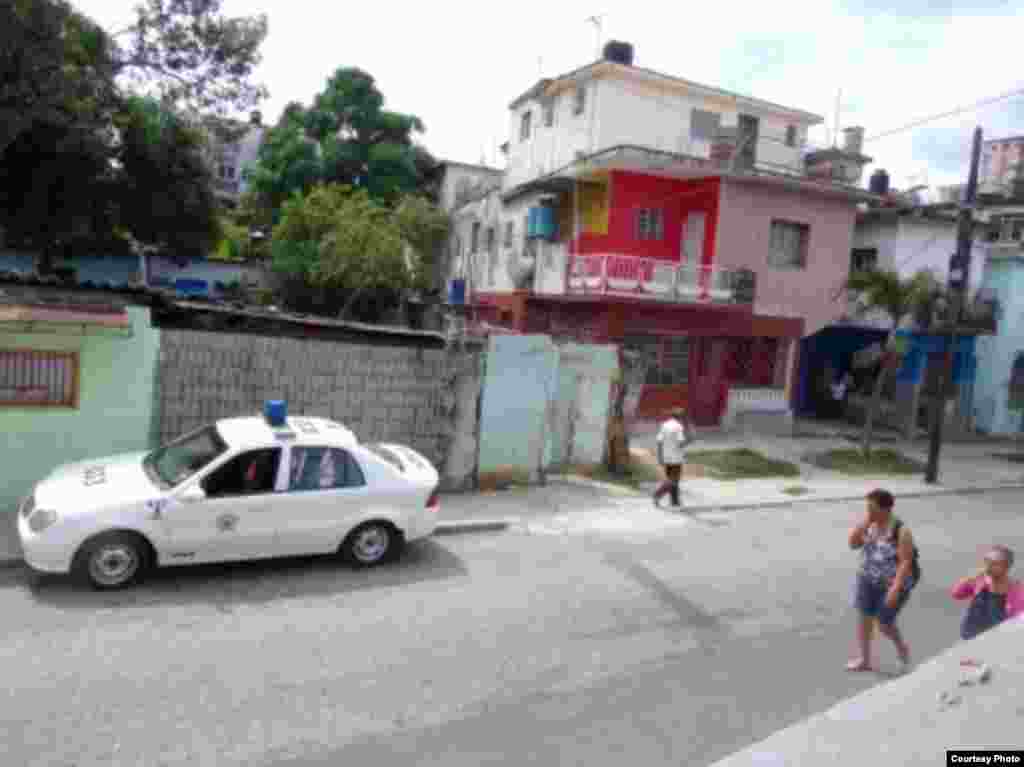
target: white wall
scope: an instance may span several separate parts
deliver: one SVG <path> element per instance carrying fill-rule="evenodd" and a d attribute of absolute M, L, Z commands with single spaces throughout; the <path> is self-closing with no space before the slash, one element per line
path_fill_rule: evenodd
<path fill-rule="evenodd" d="M 503 205 L 497 190 L 484 199 L 462 206 L 453 213 L 453 228 L 449 243 L 450 268 L 448 278 L 466 278 L 470 292 L 500 293 L 533 287 L 536 279 L 537 257 L 533 258 L 534 278 L 526 281 L 518 288 L 513 281 L 509 265 L 520 262 L 526 267 L 530 262 L 525 251 L 525 232 L 529 207 L 539 204 L 538 196 L 525 196 Z M 479 246 L 475 253 L 471 252 L 473 222 L 480 222 Z M 489 227 L 495 228 L 496 246 L 493 252 L 487 252 L 487 231 Z M 510 223 L 513 227 L 511 246 L 506 245 L 506 228 Z M 550 258 L 543 262 L 551 264 L 551 268 L 560 268 L 564 275 L 564 264 L 552 263 Z M 539 256 L 545 253 L 542 243 L 535 251 Z"/>
<path fill-rule="evenodd" d="M 568 260 L 568 250 L 565 242 L 539 242 L 533 283 L 535 292 L 540 294 L 561 295 L 566 292 L 566 284 Z"/>
<path fill-rule="evenodd" d="M 501 182 L 502 172 L 497 169 L 490 170 L 485 168 L 456 164 L 448 164 L 445 168 L 445 172 L 440 186 L 439 202 L 442 210 L 449 212 L 455 208 L 457 196 L 460 186 L 464 185 L 473 186 L 483 186 L 489 184 L 497 184 Z"/>
<path fill-rule="evenodd" d="M 932 269 L 943 283 L 948 277 L 949 259 L 956 249 L 956 222 L 921 218 L 915 219 L 903 214 L 894 221 L 873 221 L 857 224 L 854 234 L 854 248 L 878 247 L 878 267 L 884 269 L 897 269 L 903 277 L 910 277 L 922 269 Z M 986 255 L 984 247 L 977 242 L 973 245 L 969 281 L 969 288 L 971 296 L 979 289 L 982 283 Z"/>
<path fill-rule="evenodd" d="M 584 83 L 586 93 L 584 109 L 580 115 L 574 114 L 575 91 L 569 88 L 553 99 L 554 121 L 551 127 L 544 126 L 544 109 L 539 101 L 531 100 L 509 111 L 509 148 L 505 182 L 505 189 L 510 188 L 536 177 L 558 170 L 574 161 L 576 152 L 591 152 L 591 121 L 595 116 L 596 102 L 601 98 L 596 82 Z M 529 140 L 520 141 L 521 117 L 527 112 L 531 112 L 531 127 Z"/>
<path fill-rule="evenodd" d="M 509 112 L 509 149 L 505 189 L 513 187 L 538 176 L 555 171 L 574 161 L 576 152 L 593 153 L 619 145 L 627 144 L 700 157 L 709 156 L 710 141 L 692 140 L 690 134 L 690 115 L 695 108 L 722 114 L 722 126 L 737 126 L 740 111 L 760 119 L 757 159 L 768 169 L 801 171 L 802 167 L 801 145 L 806 139 L 806 126 L 773 113 L 695 94 L 688 94 L 625 79 L 603 77 L 585 84 L 587 95 L 584 113 L 573 115 L 574 91 L 569 89 L 556 96 L 553 127 L 543 125 L 544 109 L 538 100 L 530 100 Z M 527 111 L 531 112 L 530 138 L 524 141 L 519 138 L 522 118 Z M 787 127 L 791 124 L 797 125 L 796 146 L 785 146 Z"/>

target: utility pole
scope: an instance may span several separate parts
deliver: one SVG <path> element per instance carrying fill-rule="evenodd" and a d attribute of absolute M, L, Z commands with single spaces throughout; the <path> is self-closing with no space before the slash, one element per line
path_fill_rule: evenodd
<path fill-rule="evenodd" d="M 602 54 L 601 49 L 603 22 L 604 14 L 597 14 L 589 17 L 584 21 L 594 25 L 596 36 L 596 59 L 600 59 Z"/>
<path fill-rule="evenodd" d="M 933 402 L 930 442 L 925 480 L 930 485 L 938 482 L 938 468 L 946 406 L 951 386 L 957 331 L 962 320 L 966 294 L 968 288 L 973 234 L 974 211 L 977 192 L 979 165 L 982 141 L 982 130 L 980 126 L 974 131 L 968 180 L 963 201 L 959 208 L 957 251 L 951 260 L 947 284 L 949 299 L 949 309 L 946 321 L 948 325 L 945 343 L 945 356 L 939 394 Z"/>

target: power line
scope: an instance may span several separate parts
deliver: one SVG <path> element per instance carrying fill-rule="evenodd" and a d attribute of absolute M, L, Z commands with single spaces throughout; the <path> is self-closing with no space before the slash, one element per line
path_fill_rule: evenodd
<path fill-rule="evenodd" d="M 973 104 L 921 119 L 893 129 L 865 138 L 864 141 L 872 141 L 902 132 L 941 119 L 953 116 L 1002 101 L 1018 97 L 1024 96 L 1024 88 L 1019 88 L 995 97 L 984 99 Z"/>

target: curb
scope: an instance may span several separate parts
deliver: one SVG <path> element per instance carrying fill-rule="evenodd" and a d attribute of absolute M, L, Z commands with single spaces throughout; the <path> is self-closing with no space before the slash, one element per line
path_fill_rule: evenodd
<path fill-rule="evenodd" d="M 434 535 L 438 536 L 468 534 L 482 532 L 501 532 L 506 530 L 511 526 L 519 521 L 517 518 L 505 518 L 503 519 L 461 520 L 455 520 L 444 522 L 439 522 L 435 528 Z"/>
<path fill-rule="evenodd" d="M 864 500 L 864 493 L 859 495 L 819 497 L 795 497 L 790 500 L 730 504 L 688 505 L 684 507 L 688 512 L 721 511 L 736 511 L 766 508 L 780 508 L 813 503 L 840 503 Z M 922 498 L 946 495 L 976 495 L 1002 491 L 1017 491 L 1024 490 L 1024 483 L 1017 483 L 1010 485 L 987 486 L 943 489 L 930 491 L 894 492 L 896 499 L 911 498 Z"/>

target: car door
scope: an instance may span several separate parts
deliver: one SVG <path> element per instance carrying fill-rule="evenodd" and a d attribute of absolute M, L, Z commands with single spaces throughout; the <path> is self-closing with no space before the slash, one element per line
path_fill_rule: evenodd
<path fill-rule="evenodd" d="M 169 543 L 167 563 L 238 560 L 271 556 L 277 554 L 277 537 L 276 504 L 282 495 L 278 492 L 279 481 L 283 480 L 281 469 L 282 448 L 275 447 L 243 451 L 212 469 L 180 494 L 163 515 Z M 203 492 L 195 493 L 197 486 Z"/>
<path fill-rule="evenodd" d="M 287 492 L 283 494 L 280 514 L 279 545 L 285 554 L 331 553 L 335 551 L 369 500 L 371 492 L 364 473 L 357 460 L 349 451 L 335 447 L 302 445 L 289 448 Z"/>

